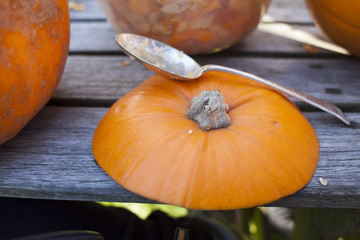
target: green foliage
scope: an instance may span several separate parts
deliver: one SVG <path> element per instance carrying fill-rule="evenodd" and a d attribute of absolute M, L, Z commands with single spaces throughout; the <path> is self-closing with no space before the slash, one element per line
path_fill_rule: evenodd
<path fill-rule="evenodd" d="M 175 206 L 163 204 L 147 204 L 125 203 L 107 203 L 101 202 L 106 206 L 121 207 L 130 210 L 142 219 L 146 219 L 153 211 L 158 210 L 162 211 L 174 218 L 189 216 L 200 216 L 207 219 L 212 222 L 224 227 L 229 231 L 233 232 L 235 239 L 248 240 L 302 240 L 306 239 L 317 240 L 356 240 L 360 239 L 360 211 L 352 209 L 331 209 L 301 208 L 291 209 L 294 213 L 295 228 L 291 235 L 280 230 L 269 221 L 268 208 L 265 207 L 233 210 L 229 211 L 201 211 L 189 210 Z"/>
<path fill-rule="evenodd" d="M 110 202 L 98 202 L 101 204 L 105 206 L 120 207 L 127 209 L 135 214 L 140 218 L 142 219 L 146 219 L 151 213 L 152 212 L 158 210 L 162 211 L 169 215 L 171 217 L 176 218 L 185 216 L 188 214 L 188 210 L 185 208 L 164 204 L 148 204 L 132 203 Z"/>
<path fill-rule="evenodd" d="M 343 240 L 360 239 L 360 215 L 358 210 L 348 209 L 318 209 L 300 208 L 295 210 L 295 215 L 296 225 L 293 236 L 292 240 L 314 239 L 315 240 L 319 239 L 332 240 L 332 239 L 336 240 L 343 239 Z"/>

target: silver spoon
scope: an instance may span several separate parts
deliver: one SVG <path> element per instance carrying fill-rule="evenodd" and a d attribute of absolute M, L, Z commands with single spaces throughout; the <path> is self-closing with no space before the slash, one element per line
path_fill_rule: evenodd
<path fill-rule="evenodd" d="M 199 77 L 204 73 L 210 71 L 218 71 L 230 73 L 242 76 L 249 79 L 262 84 L 262 86 L 283 93 L 321 109 L 333 115 L 348 125 L 350 125 L 350 121 L 341 110 L 331 103 L 325 101 L 295 90 L 270 81 L 254 75 L 227 67 L 216 65 L 209 65 L 201 66 L 190 57 L 182 52 L 161 42 L 135 34 L 123 33 L 116 36 L 116 40 L 118 44 L 122 49 L 131 59 L 136 60 L 152 71 L 163 76 L 178 80 L 194 80 Z"/>

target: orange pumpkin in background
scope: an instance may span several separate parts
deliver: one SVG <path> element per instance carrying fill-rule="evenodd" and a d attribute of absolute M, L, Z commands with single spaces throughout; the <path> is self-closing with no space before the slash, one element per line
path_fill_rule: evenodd
<path fill-rule="evenodd" d="M 16 1 L 0 1 L 0 145 L 13 137 L 43 108 L 54 92 L 61 78 L 67 57 L 69 45 L 69 37 L 70 27 L 68 7 L 68 1 L 64 0 L 29 0 L 23 1 L 20 0 Z"/>
<path fill-rule="evenodd" d="M 319 154 L 319 147 L 316 134 L 311 125 L 291 101 L 282 95 L 249 83 L 247 79 L 229 74 L 217 72 L 208 72 L 196 81 L 177 81 L 155 75 L 117 101 L 100 122 L 93 136 L 93 153 L 100 166 L 118 183 L 131 191 L 154 200 L 193 209 L 222 209 L 245 208 L 268 203 L 296 192 L 309 182 L 316 168 Z"/>
<path fill-rule="evenodd" d="M 307 8 L 315 23 L 323 32 L 326 36 L 337 44 L 346 49 L 353 55 L 360 56 L 360 0 L 305 0 Z"/>

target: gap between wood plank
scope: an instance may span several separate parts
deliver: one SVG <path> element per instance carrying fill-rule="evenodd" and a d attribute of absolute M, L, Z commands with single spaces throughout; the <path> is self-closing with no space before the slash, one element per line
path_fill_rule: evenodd
<path fill-rule="evenodd" d="M 66 98 L 53 98 L 48 102 L 47 106 L 55 106 L 78 107 L 103 107 L 108 108 L 112 106 L 118 99 L 86 99 Z M 356 103 L 333 103 L 338 107 L 344 112 L 360 112 L 360 105 Z M 306 112 L 321 112 L 323 111 L 306 103 L 300 102 L 295 102 L 295 103 L 301 111 Z"/>

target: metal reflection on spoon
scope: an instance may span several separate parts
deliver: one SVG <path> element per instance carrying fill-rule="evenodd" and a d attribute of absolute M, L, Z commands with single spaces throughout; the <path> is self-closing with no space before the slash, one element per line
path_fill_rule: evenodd
<path fill-rule="evenodd" d="M 333 104 L 290 88 L 281 85 L 249 73 L 223 66 L 211 64 L 209 65 L 201 66 L 192 58 L 181 51 L 156 40 L 135 34 L 125 33 L 116 35 L 116 40 L 118 44 L 127 55 L 136 60 L 150 70 L 160 75 L 178 80 L 194 80 L 199 77 L 204 73 L 210 71 L 218 71 L 225 72 L 241 76 L 260 84 L 264 87 L 283 93 L 316 107 L 333 115 L 348 125 L 351 124 L 349 120 L 341 110 Z"/>

